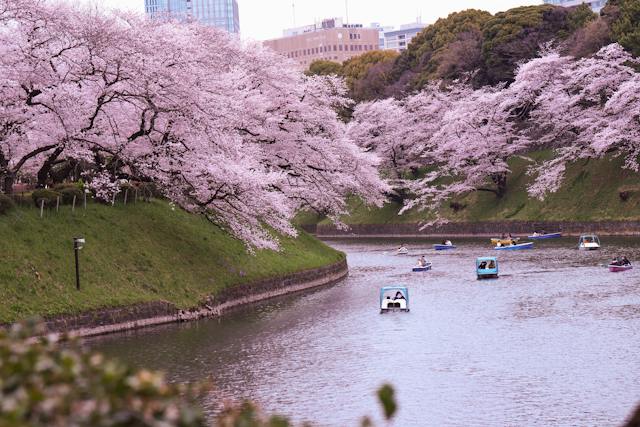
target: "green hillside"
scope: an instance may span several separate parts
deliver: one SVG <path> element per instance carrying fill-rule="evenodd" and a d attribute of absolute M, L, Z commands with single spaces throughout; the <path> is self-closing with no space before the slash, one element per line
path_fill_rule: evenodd
<path fill-rule="evenodd" d="M 202 217 L 189 214 L 160 201 L 110 207 L 91 203 L 86 211 L 78 210 L 73 215 L 69 206 L 61 207 L 60 212 L 46 211 L 43 219 L 39 218 L 39 211 L 32 208 L 20 208 L 0 217 L 0 322 L 14 321 L 34 315 L 48 316 L 150 301 L 168 301 L 184 308 L 198 305 L 206 296 L 218 293 L 236 284 L 327 265 L 343 259 L 343 255 L 303 232 L 297 239 L 282 239 L 282 252 L 260 251 L 254 256 L 248 254 L 242 243 L 232 238 Z M 72 236 L 85 236 L 86 246 L 80 253 L 82 289 L 76 292 Z"/>
<path fill-rule="evenodd" d="M 508 190 L 506 196 L 499 200 L 493 193 L 481 192 L 471 193 L 454 201 L 465 207 L 456 212 L 447 204 L 443 210 L 443 216 L 454 222 L 469 222 L 515 220 L 546 221 L 565 220 L 585 221 L 612 220 L 640 220 L 640 174 L 623 168 L 623 160 L 619 158 L 580 161 L 569 165 L 563 187 L 558 192 L 549 194 L 544 201 L 530 198 L 525 189 L 532 178 L 525 173 L 530 162 L 522 158 L 514 158 L 511 162 L 512 173 L 508 176 Z M 343 220 L 349 224 L 415 223 L 428 220 L 431 216 L 426 212 L 411 211 L 399 216 L 400 204 L 390 202 L 380 209 L 370 209 L 355 200 L 351 202 L 351 215 Z M 299 217 L 300 223 L 306 224 L 313 223 L 315 216 L 306 214 Z M 624 202 L 620 196 L 620 192 L 628 192 L 628 198 Z M 538 159 L 549 153 L 537 153 L 531 157 Z M 321 220 L 324 225 L 328 220 Z"/>

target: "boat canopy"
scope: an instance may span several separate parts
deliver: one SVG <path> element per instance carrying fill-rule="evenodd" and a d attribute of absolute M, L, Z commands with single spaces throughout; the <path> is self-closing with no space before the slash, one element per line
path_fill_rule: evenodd
<path fill-rule="evenodd" d="M 391 299 L 395 298 L 398 292 L 400 292 L 406 301 L 408 307 L 409 301 L 409 297 L 408 288 L 404 287 L 397 287 L 391 286 L 393 287 L 385 287 L 381 288 L 380 293 L 380 303 L 382 304 L 383 300 L 387 299 L 387 297 Z"/>
<path fill-rule="evenodd" d="M 580 244 L 585 243 L 595 243 L 599 245 L 600 245 L 600 242 L 598 236 L 594 234 L 590 234 L 586 235 L 582 235 L 580 238 L 579 242 Z"/>
<path fill-rule="evenodd" d="M 476 269 L 478 273 L 489 274 L 497 274 L 498 270 L 498 261 L 496 257 L 480 257 L 476 259 Z"/>

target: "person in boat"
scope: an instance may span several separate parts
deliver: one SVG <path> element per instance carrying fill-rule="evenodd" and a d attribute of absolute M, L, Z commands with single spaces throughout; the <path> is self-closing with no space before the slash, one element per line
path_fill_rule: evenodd
<path fill-rule="evenodd" d="M 621 262 L 622 264 L 620 265 L 626 266 L 631 265 L 630 261 L 628 260 L 626 256 L 624 256 L 621 258 Z"/>
<path fill-rule="evenodd" d="M 479 265 L 479 267 L 478 268 L 482 270 L 487 268 L 487 263 L 486 261 L 482 261 Z"/>
<path fill-rule="evenodd" d="M 502 233 L 501 235 L 501 239 L 506 239 L 506 237 L 507 237 L 505 233 Z"/>
<path fill-rule="evenodd" d="M 488 268 L 489 269 L 494 269 L 496 268 L 495 263 L 492 259 L 489 263 Z"/>
<path fill-rule="evenodd" d="M 422 255 L 418 260 L 418 266 L 421 267 L 426 267 L 427 265 L 427 261 L 424 255 Z"/>
<path fill-rule="evenodd" d="M 404 300 L 405 298 L 402 292 L 398 291 L 397 290 L 396 296 L 395 294 L 394 300 L 398 300 L 400 299 Z"/>
<path fill-rule="evenodd" d="M 610 263 L 610 265 L 619 266 L 621 265 L 621 261 L 620 257 L 614 257 Z"/>
<path fill-rule="evenodd" d="M 449 240 L 445 240 L 444 244 L 447 246 L 452 246 L 452 242 Z"/>
<path fill-rule="evenodd" d="M 536 237 L 542 235 L 536 231 L 534 231 L 532 235 L 532 236 Z"/>

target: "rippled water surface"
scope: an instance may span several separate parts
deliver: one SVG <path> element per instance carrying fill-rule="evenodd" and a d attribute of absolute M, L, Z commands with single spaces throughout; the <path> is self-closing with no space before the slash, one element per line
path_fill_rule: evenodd
<path fill-rule="evenodd" d="M 217 388 L 204 403 L 209 414 L 218 411 L 223 397 L 256 400 L 265 410 L 286 415 L 297 421 L 307 420 L 325 426 L 355 426 L 363 414 L 380 419 L 373 391 L 385 381 L 395 386 L 400 407 L 395 426 L 533 426 L 618 426 L 640 400 L 640 268 L 624 273 L 610 273 L 602 265 L 614 254 L 623 253 L 640 263 L 640 243 L 631 239 L 603 239 L 604 250 L 597 252 L 577 252 L 574 238 L 538 243 L 535 250 L 498 253 L 502 275 L 498 280 L 476 281 L 473 262 L 477 256 L 496 255 L 485 241 L 459 241 L 457 251 L 441 253 L 426 249 L 431 242 L 410 241 L 411 256 L 392 255 L 398 241 L 385 240 L 331 241 L 333 246 L 348 253 L 350 277 L 333 287 L 273 301 L 234 313 L 222 319 L 161 327 L 91 340 L 90 346 L 138 366 L 166 370 L 171 381 L 188 381 L 214 378 Z M 378 288 L 396 283 L 410 287 L 411 313 L 378 314 Z M 411 274 L 410 269 L 423 252 L 434 265 L 433 272 Z"/>

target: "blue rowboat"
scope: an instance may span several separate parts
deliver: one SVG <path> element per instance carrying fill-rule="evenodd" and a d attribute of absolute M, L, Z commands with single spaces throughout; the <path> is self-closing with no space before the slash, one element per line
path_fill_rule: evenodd
<path fill-rule="evenodd" d="M 427 265 L 423 267 L 415 267 L 411 270 L 414 272 L 424 272 L 428 271 L 432 269 L 432 263 L 427 263 Z"/>
<path fill-rule="evenodd" d="M 526 243 L 522 243 L 513 245 L 497 246 L 493 249 L 498 250 L 516 250 L 533 249 L 534 242 L 528 242 Z"/>
<path fill-rule="evenodd" d="M 435 244 L 433 246 L 436 251 L 449 250 L 456 249 L 456 247 L 455 245 L 451 245 Z"/>
<path fill-rule="evenodd" d="M 550 239 L 563 237 L 561 232 L 556 232 L 558 233 L 553 233 L 534 235 L 528 236 L 529 239 L 533 240 L 537 240 Z"/>

